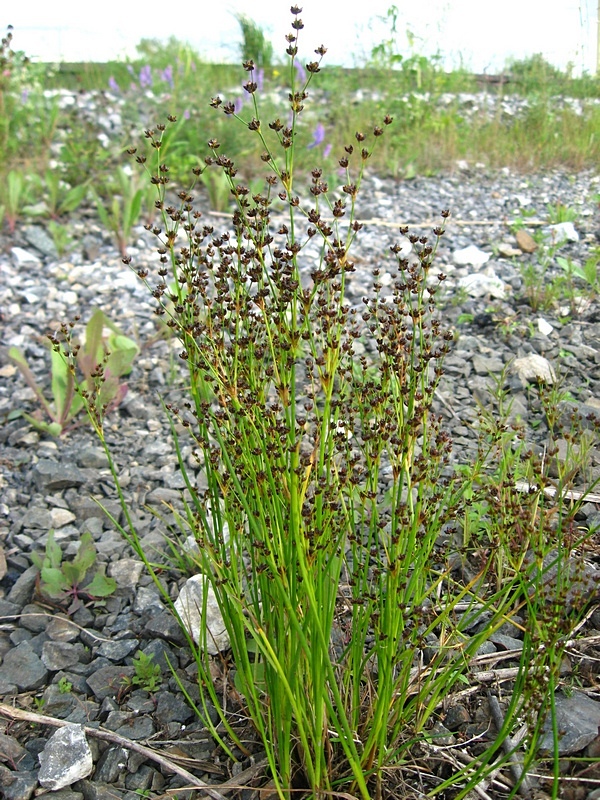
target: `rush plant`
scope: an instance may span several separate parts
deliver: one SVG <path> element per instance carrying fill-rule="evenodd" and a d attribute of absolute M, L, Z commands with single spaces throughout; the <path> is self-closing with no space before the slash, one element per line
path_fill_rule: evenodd
<path fill-rule="evenodd" d="M 346 299 L 347 282 L 354 269 L 353 245 L 361 229 L 356 205 L 367 165 L 392 117 L 386 116 L 367 133 L 358 130 L 337 158 L 344 186 L 335 194 L 316 166 L 304 188 L 295 169 L 295 150 L 309 88 L 326 52 L 322 45 L 301 75 L 296 61 L 303 24 L 295 5 L 291 31 L 287 36 L 289 107 L 273 120 L 261 118 L 255 63 L 246 60 L 248 113 L 216 96 L 211 107 L 235 120 L 260 142 L 265 175 L 262 189 L 253 191 L 236 177 L 237 167 L 216 138 L 210 139 L 204 166 L 194 169 L 195 181 L 209 168 L 223 177 L 235 205 L 230 224 L 220 231 L 205 223 L 190 188 L 172 187 L 161 144 L 172 118 L 145 132 L 149 151 L 136 154 L 156 189 L 160 224 L 146 226 L 158 237 L 158 275 L 132 265 L 156 301 L 156 311 L 181 342 L 180 358 L 187 370 L 189 394 L 181 405 L 166 405 L 186 488 L 178 518 L 182 541 L 192 535 L 198 546 L 196 566 L 216 598 L 231 645 L 231 670 L 223 679 L 226 692 L 217 691 L 208 627 L 202 628 L 197 643 L 186 633 L 195 655 L 201 692 L 198 712 L 230 757 L 248 753 L 246 728 L 238 729 L 234 719 L 249 719 L 265 752 L 274 791 L 282 800 L 295 790 L 310 798 L 394 796 L 398 772 L 417 743 L 424 748 L 445 698 L 467 678 L 472 657 L 489 636 L 521 609 L 530 609 L 529 650 L 540 635 L 535 619 L 544 561 L 558 534 L 538 525 L 533 562 L 515 555 L 501 582 L 497 582 L 493 530 L 470 531 L 480 550 L 471 575 L 456 568 L 461 524 L 467 513 L 473 528 L 472 500 L 482 481 L 451 468 L 451 442 L 433 405 L 453 333 L 445 328 L 435 298 L 446 277 L 433 266 L 448 211 L 429 237 L 411 235 L 391 248 L 395 260 L 389 277 L 374 259 L 372 292 L 356 307 Z M 524 685 L 528 664 L 524 656 L 503 725 L 479 759 L 468 767 L 456 767 L 444 785 L 460 784 L 454 797 L 462 797 L 510 758 L 501 746 L 524 708 L 519 688 Z M 126 522 L 111 517 L 148 568 L 170 605 L 170 598 L 136 532 L 114 462 L 110 461 Z M 200 490 L 183 452 L 189 436 L 205 488 Z M 484 520 L 494 507 L 496 487 L 478 497 Z M 87 404 L 96 431 L 110 459 L 101 416 Z M 530 704 L 543 690 L 537 684 L 525 697 Z M 220 713 L 219 725 L 210 716 L 209 701 Z M 530 495 L 532 523 L 539 522 Z"/>

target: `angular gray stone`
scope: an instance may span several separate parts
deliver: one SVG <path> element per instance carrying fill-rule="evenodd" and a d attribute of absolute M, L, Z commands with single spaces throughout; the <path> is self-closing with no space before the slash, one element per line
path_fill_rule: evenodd
<path fill-rule="evenodd" d="M 106 454 L 102 448 L 90 445 L 82 447 L 78 452 L 74 454 L 78 465 L 85 468 L 100 469 L 107 468 L 109 464 Z"/>
<path fill-rule="evenodd" d="M 17 267 L 33 266 L 40 267 L 42 262 L 39 257 L 32 252 L 20 247 L 11 247 L 11 253 L 13 260 Z"/>
<path fill-rule="evenodd" d="M 188 721 L 194 714 L 193 710 L 182 700 L 169 692 L 161 692 L 156 695 L 157 704 L 155 714 L 157 721 L 164 725 L 174 721 L 184 723 Z"/>
<path fill-rule="evenodd" d="M 8 601 L 22 607 L 30 600 L 39 572 L 36 566 L 32 565 L 21 574 L 10 590 L 7 596 Z"/>
<path fill-rule="evenodd" d="M 102 700 L 107 697 L 114 697 L 123 685 L 123 678 L 131 678 L 134 673 L 133 667 L 106 666 L 97 670 L 87 678 L 87 684 L 97 699 Z"/>
<path fill-rule="evenodd" d="M 42 254 L 56 260 L 58 255 L 53 239 L 48 235 L 43 227 L 37 225 L 35 226 L 26 226 L 22 232 L 26 241 Z"/>
<path fill-rule="evenodd" d="M 185 644 L 186 639 L 177 620 L 171 612 L 165 610 L 152 615 L 148 620 L 144 629 L 144 634 L 150 636 L 156 636 L 168 641 L 172 641 L 179 644 Z"/>
<path fill-rule="evenodd" d="M 164 780 L 163 776 L 148 764 L 143 764 L 135 773 L 126 775 L 125 785 L 129 789 L 139 793 L 152 789 L 162 788 L 164 784 Z"/>
<path fill-rule="evenodd" d="M 124 797 L 124 793 L 113 785 L 98 781 L 91 781 L 87 779 L 83 779 L 74 784 L 75 788 L 83 793 L 84 800 L 119 800 Z"/>
<path fill-rule="evenodd" d="M 600 702 L 593 700 L 583 693 L 575 690 L 569 698 L 560 693 L 556 693 L 555 700 L 557 728 L 559 732 L 558 751 L 561 756 L 576 753 L 582 750 L 597 737 L 600 726 Z M 540 746 L 541 751 L 552 753 L 553 744 L 552 721 L 549 716 L 544 723 Z"/>
<path fill-rule="evenodd" d="M 82 472 L 74 466 L 60 463 L 50 459 L 42 459 L 34 466 L 33 475 L 34 481 L 38 490 L 51 491 L 61 490 L 71 487 L 80 487 L 86 482 L 86 478 Z"/>
<path fill-rule="evenodd" d="M 76 639 L 79 635 L 79 630 L 77 626 L 72 623 L 69 619 L 55 615 L 51 618 L 46 627 L 46 634 L 50 640 L 64 642 L 70 642 Z"/>
<path fill-rule="evenodd" d="M 151 718 L 147 716 L 137 716 L 130 719 L 114 731 L 119 735 L 130 740 L 143 740 L 149 738 L 156 732 Z"/>
<path fill-rule="evenodd" d="M 161 597 L 159 592 L 155 586 L 141 586 L 136 591 L 133 605 L 133 609 L 136 614 L 141 614 L 148 609 L 155 608 L 158 613 L 164 609 Z"/>
<path fill-rule="evenodd" d="M 57 671 L 65 669 L 78 663 L 83 649 L 83 645 L 64 642 L 60 642 L 46 641 L 43 645 L 41 659 L 44 665 L 51 671 Z"/>
<path fill-rule="evenodd" d="M 118 746 L 111 746 L 103 753 L 98 761 L 94 775 L 95 781 L 99 781 L 105 783 L 115 783 L 123 772 L 127 771 L 127 764 L 128 754 L 126 749 Z"/>
<path fill-rule="evenodd" d="M 69 786 L 78 780 L 85 778 L 90 775 L 93 769 L 93 758 L 82 725 L 69 725 L 59 729 L 51 736 L 39 757 L 40 765 L 38 780 L 41 786 L 54 791 Z"/>
<path fill-rule="evenodd" d="M 29 800 L 33 797 L 34 792 L 38 785 L 38 779 L 37 772 L 18 772 L 14 781 L 9 786 L 3 787 L 3 796 L 4 800 Z"/>
<path fill-rule="evenodd" d="M 19 742 L 13 737 L 3 733 L 0 733 L 0 753 L 5 761 L 7 761 L 17 764 L 27 755 L 27 750 L 19 744 Z"/>
<path fill-rule="evenodd" d="M 46 610 L 34 603 L 26 605 L 23 609 L 20 621 L 22 627 L 34 633 L 38 633 L 45 630 L 51 619 L 51 617 Z"/>
<path fill-rule="evenodd" d="M 121 639 L 123 640 L 103 642 L 98 649 L 98 654 L 112 661 L 120 662 L 133 652 L 138 649 L 139 644 L 137 639 Z"/>
<path fill-rule="evenodd" d="M 44 702 L 44 713 L 62 719 L 67 719 L 74 709 L 79 700 L 72 692 L 61 692 L 57 684 L 52 684 L 45 689 L 43 696 Z"/>
<path fill-rule="evenodd" d="M 31 507 L 25 511 L 20 520 L 22 526 L 29 529 L 36 529 L 47 530 L 52 527 L 52 516 L 47 508 Z"/>
<path fill-rule="evenodd" d="M 502 372 L 504 365 L 502 359 L 495 356 L 490 357 L 477 354 L 473 358 L 473 368 L 478 375 L 487 375 L 490 373 L 498 373 Z"/>
<path fill-rule="evenodd" d="M 477 298 L 486 296 L 490 296 L 497 299 L 504 299 L 506 290 L 503 281 L 494 274 L 488 275 L 481 273 L 479 274 L 470 274 L 459 279 L 458 286 L 466 291 L 469 296 Z"/>
<path fill-rule="evenodd" d="M 51 800 L 84 800 L 84 796 L 82 792 L 74 791 L 65 787 L 64 789 L 58 790 L 52 793 Z"/>
<path fill-rule="evenodd" d="M 35 653 L 28 642 L 24 641 L 7 653 L 4 658 L 4 662 L 0 666 L 0 682 L 16 685 L 20 691 L 27 691 L 36 689 L 45 684 L 48 674 L 47 670 L 40 659 Z"/>

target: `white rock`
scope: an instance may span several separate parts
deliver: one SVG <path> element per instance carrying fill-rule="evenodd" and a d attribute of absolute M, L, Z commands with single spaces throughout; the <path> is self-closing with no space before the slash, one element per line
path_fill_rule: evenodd
<path fill-rule="evenodd" d="M 511 243 L 507 242 L 501 242 L 498 246 L 498 252 L 500 256 L 507 258 L 518 257 L 522 255 L 522 251 L 518 248 L 514 247 Z"/>
<path fill-rule="evenodd" d="M 205 639 L 204 629 L 206 628 L 206 649 L 209 654 L 216 655 L 220 652 L 229 649 L 230 640 L 213 590 L 204 575 L 196 575 L 187 580 L 174 604 L 175 608 L 187 630 L 197 644 L 202 646 Z M 206 603 L 206 619 L 202 618 L 205 582 L 207 586 Z"/>
<path fill-rule="evenodd" d="M 543 318 L 538 318 L 537 322 L 538 330 L 543 334 L 547 336 L 553 331 L 553 326 L 549 323 Z"/>
<path fill-rule="evenodd" d="M 76 515 L 67 509 L 57 507 L 50 510 L 50 514 L 52 521 L 52 526 L 55 528 L 60 528 L 76 520 Z"/>
<path fill-rule="evenodd" d="M 11 254 L 17 267 L 29 265 L 41 265 L 41 260 L 35 254 L 20 247 L 13 247 L 11 250 Z"/>
<path fill-rule="evenodd" d="M 477 297 L 490 296 L 497 299 L 504 299 L 505 295 L 505 285 L 496 275 L 474 274 L 470 274 L 459 279 L 458 286 L 466 291 L 471 297 Z"/>
<path fill-rule="evenodd" d="M 572 222 L 563 222 L 548 226 L 550 227 L 544 230 L 545 237 L 553 242 L 558 243 L 566 241 L 575 242 L 579 241 L 579 235 Z"/>
<path fill-rule="evenodd" d="M 483 266 L 490 258 L 490 254 L 481 250 L 474 245 L 467 246 L 468 247 L 455 251 L 452 256 L 455 263 L 459 265 L 469 265 L 477 267 Z"/>
<path fill-rule="evenodd" d="M 533 199 L 529 196 L 520 194 L 517 194 L 514 196 L 517 201 L 522 207 L 531 205 Z"/>
<path fill-rule="evenodd" d="M 66 304 L 71 306 L 76 304 L 78 300 L 78 296 L 76 292 L 71 290 L 67 290 L 61 295 L 60 300 Z"/>
<path fill-rule="evenodd" d="M 114 578 L 119 588 L 124 588 L 131 589 L 135 588 L 140 578 L 144 566 L 142 562 L 132 558 L 123 558 L 118 561 L 110 563 L 107 571 L 109 576 Z"/>
<path fill-rule="evenodd" d="M 515 359 L 512 363 L 511 367 L 513 371 L 517 373 L 520 379 L 525 383 L 539 380 L 551 384 L 556 381 L 556 375 L 553 368 L 548 360 L 537 354 L 531 354 L 521 358 Z"/>
<path fill-rule="evenodd" d="M 90 775 L 93 769 L 93 758 L 82 725 L 78 724 L 72 724 L 59 729 L 50 738 L 39 756 L 41 766 L 38 777 L 38 781 L 42 787 L 55 791 L 71 785 L 78 780 L 83 779 Z"/>

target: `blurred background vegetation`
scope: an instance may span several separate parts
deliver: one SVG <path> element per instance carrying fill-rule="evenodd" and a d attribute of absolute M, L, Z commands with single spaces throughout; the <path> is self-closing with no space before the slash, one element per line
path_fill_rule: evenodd
<path fill-rule="evenodd" d="M 41 64 L 31 62 L 17 46 L 9 29 L 0 49 L 0 216 L 12 230 L 21 216 L 45 217 L 56 225 L 86 199 L 97 206 L 123 196 L 124 180 L 130 180 L 129 194 L 144 213 L 152 208 L 152 187 L 144 185 L 145 176 L 132 174 L 126 150 L 143 142 L 143 132 L 173 114 L 179 121 L 165 139 L 163 155 L 175 180 L 187 186 L 193 169 L 204 164 L 210 137 L 221 141 L 221 151 L 236 162 L 241 178 L 252 183 L 262 177 L 261 144 L 257 136 L 253 146 L 239 121 L 210 107 L 211 97 L 218 95 L 233 102 L 239 117 L 248 122 L 254 115 L 251 96 L 241 87 L 249 75 L 239 66 L 205 63 L 190 46 L 175 39 L 139 41 L 136 58 L 122 62 Z M 454 169 L 459 161 L 494 169 L 504 167 L 525 171 L 559 167 L 574 171 L 598 165 L 600 153 L 600 82 L 596 76 L 575 77 L 552 66 L 540 55 L 507 64 L 501 76 L 473 75 L 464 70 L 444 71 L 440 57 L 424 57 L 413 45 L 406 54 L 398 51 L 397 19 L 390 19 L 390 37 L 373 48 L 369 62 L 362 68 L 327 67 L 326 56 L 320 73 L 312 83 L 298 135 L 301 173 L 320 165 L 332 185 L 336 184 L 339 158 L 357 130 L 369 130 L 388 113 L 395 119 L 368 167 L 380 177 L 407 179 Z M 239 61 L 253 59 L 263 121 L 288 116 L 287 96 L 292 78 L 258 25 L 240 14 Z M 201 176 L 214 207 L 223 211 L 230 198 L 219 173 L 208 171 Z M 305 77 L 304 63 L 311 55 L 293 65 L 298 86 Z"/>

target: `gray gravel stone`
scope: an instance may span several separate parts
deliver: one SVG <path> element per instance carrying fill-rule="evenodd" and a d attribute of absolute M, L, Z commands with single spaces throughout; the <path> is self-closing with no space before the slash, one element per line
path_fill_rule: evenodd
<path fill-rule="evenodd" d="M 158 722 L 162 724 L 166 724 L 173 721 L 185 723 L 193 717 L 194 713 L 187 703 L 183 701 L 169 692 L 159 692 L 156 696 L 156 707 L 155 716 Z"/>
<path fill-rule="evenodd" d="M 46 627 L 46 633 L 49 638 L 54 641 L 71 642 L 78 638 L 79 634 L 79 628 L 75 625 L 67 618 L 56 615 L 53 615 Z"/>
<path fill-rule="evenodd" d="M 138 649 L 138 641 L 135 639 L 124 639 L 117 641 L 103 642 L 98 649 L 98 654 L 107 658 L 112 661 L 121 661 Z"/>
<path fill-rule="evenodd" d="M 86 481 L 86 477 L 77 467 L 46 459 L 41 459 L 36 465 L 33 472 L 35 484 L 39 490 L 46 491 L 56 491 L 72 487 L 81 487 Z"/>
<path fill-rule="evenodd" d="M 52 618 L 42 606 L 35 604 L 28 604 L 22 609 L 21 625 L 28 630 L 37 633 L 45 630 Z"/>
<path fill-rule="evenodd" d="M 98 761 L 94 775 L 94 780 L 106 783 L 115 783 L 127 771 L 127 760 L 128 754 L 126 749 L 118 746 L 111 746 L 105 750 Z"/>
<path fill-rule="evenodd" d="M 557 729 L 561 732 L 559 737 L 558 750 L 559 754 L 563 756 L 579 752 L 597 737 L 600 726 L 600 702 L 596 701 L 579 691 L 574 691 L 571 696 L 566 696 L 560 692 L 556 693 L 555 700 Z M 553 747 L 552 721 L 548 718 L 544 724 L 540 747 L 543 752 L 552 753 Z"/>
<path fill-rule="evenodd" d="M 67 642 L 62 642 L 48 641 L 43 644 L 41 659 L 46 668 L 52 671 L 62 670 L 72 666 L 78 663 L 82 655 L 83 648 L 83 644 L 74 644 Z"/>
<path fill-rule="evenodd" d="M 14 684 L 22 691 L 30 691 L 45 685 L 48 674 L 47 670 L 40 659 L 33 650 L 29 642 L 24 641 L 7 653 L 0 668 L 0 684 Z"/>
<path fill-rule="evenodd" d="M 184 644 L 186 640 L 176 619 L 171 612 L 163 611 L 151 617 L 146 624 L 144 630 L 144 634 L 150 636 L 157 636 L 168 641 L 174 642 L 178 644 Z"/>
<path fill-rule="evenodd" d="M 3 789 L 5 800 L 29 800 L 33 797 L 34 792 L 38 785 L 38 776 L 37 772 L 20 772 L 16 773 L 15 780 Z"/>
<path fill-rule="evenodd" d="M 22 608 L 29 600 L 32 594 L 37 578 L 39 574 L 39 570 L 35 566 L 31 566 L 21 574 L 12 587 L 7 596 L 8 601 Z"/>
<path fill-rule="evenodd" d="M 78 781 L 72 786 L 82 793 L 85 800 L 119 800 L 124 797 L 124 792 L 117 787 L 109 784 L 98 781 L 91 781 L 86 779 Z"/>
<path fill-rule="evenodd" d="M 151 718 L 148 716 L 137 716 L 129 718 L 126 722 L 116 729 L 117 734 L 125 738 L 137 741 L 150 738 L 155 732 L 155 728 Z"/>
<path fill-rule="evenodd" d="M 102 700 L 107 697 L 114 697 L 122 686 L 124 677 L 132 678 L 134 671 L 132 667 L 107 666 L 96 670 L 88 676 L 87 681 L 89 687 L 97 699 Z"/>

